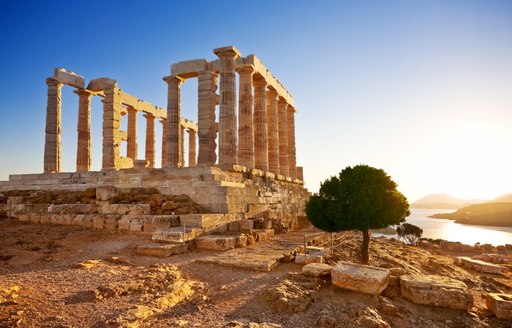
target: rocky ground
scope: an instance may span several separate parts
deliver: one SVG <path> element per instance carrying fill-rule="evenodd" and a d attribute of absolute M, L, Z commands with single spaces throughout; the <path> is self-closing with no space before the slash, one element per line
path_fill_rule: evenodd
<path fill-rule="evenodd" d="M 399 297 L 372 296 L 346 291 L 332 285 L 328 277 L 322 279 L 306 277 L 300 274 L 302 266 L 292 263 L 282 263 L 270 272 L 259 272 L 203 263 L 196 261 L 217 254 L 211 251 L 193 250 L 166 258 L 156 258 L 138 255 L 134 251 L 137 245 L 147 243 L 150 237 L 86 230 L 81 227 L 22 223 L 3 219 L 0 222 L 0 327 L 268 327 L 512 327 L 512 323 L 497 319 L 486 310 L 482 295 L 487 292 L 499 292 L 512 293 L 512 274 L 485 274 L 453 265 L 453 256 L 474 254 L 453 253 L 437 248 L 426 249 L 383 238 L 373 238 L 370 245 L 371 265 L 392 269 L 396 273 L 419 273 L 443 275 L 463 281 L 471 288 L 476 305 L 468 311 L 415 305 Z M 359 234 L 346 233 L 330 261 L 334 263 L 339 260 L 358 262 L 360 239 Z"/>

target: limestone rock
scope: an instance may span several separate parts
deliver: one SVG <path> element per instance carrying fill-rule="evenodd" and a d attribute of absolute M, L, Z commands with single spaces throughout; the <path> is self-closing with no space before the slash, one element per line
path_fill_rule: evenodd
<path fill-rule="evenodd" d="M 302 268 L 302 274 L 306 276 L 318 277 L 327 275 L 331 274 L 332 266 L 327 264 L 321 263 L 309 263 Z"/>
<path fill-rule="evenodd" d="M 199 237 L 195 239 L 196 244 L 197 248 L 201 249 L 220 250 L 226 250 L 235 248 L 236 244 L 236 238 L 232 236 L 208 235 L 210 236 Z"/>
<path fill-rule="evenodd" d="M 463 282 L 447 277 L 432 275 L 404 275 L 400 277 L 400 287 L 402 297 L 413 303 L 458 309 L 470 309 L 473 305 L 473 297 L 471 292 Z"/>
<path fill-rule="evenodd" d="M 379 294 L 388 286 L 390 275 L 390 271 L 386 269 L 364 265 L 357 264 L 346 262 L 338 262 L 331 271 L 332 283 L 339 287 L 362 293 L 375 295 Z"/>
<path fill-rule="evenodd" d="M 282 314 L 289 314 L 301 312 L 304 312 L 316 296 L 316 291 L 320 285 L 318 279 L 306 277 L 301 275 L 293 274 L 289 274 L 287 278 L 273 288 L 269 289 L 266 294 L 266 299 L 276 311 Z"/>
<path fill-rule="evenodd" d="M 512 320 L 512 295 L 508 294 L 491 293 L 486 296 L 486 305 L 489 310 L 496 315 L 497 318 L 502 319 L 507 319 Z"/>

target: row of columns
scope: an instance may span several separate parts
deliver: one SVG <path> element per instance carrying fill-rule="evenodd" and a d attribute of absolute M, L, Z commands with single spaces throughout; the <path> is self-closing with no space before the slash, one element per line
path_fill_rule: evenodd
<path fill-rule="evenodd" d="M 102 165 L 103 169 L 121 168 L 120 145 L 122 140 L 127 142 L 127 157 L 136 160 L 138 148 L 137 139 L 137 116 L 139 111 L 131 106 L 127 106 L 126 111 L 122 111 L 122 101 L 120 91 L 115 84 L 104 90 L 103 109 L 103 148 Z M 61 172 L 62 168 L 61 162 L 62 136 L 61 112 L 62 104 L 62 89 L 63 83 L 53 78 L 48 78 L 46 82 L 48 87 L 47 96 L 46 131 L 44 157 L 44 173 Z M 91 134 L 91 98 L 95 93 L 86 89 L 78 89 L 73 92 L 79 96 L 77 134 L 78 132 L 77 145 L 76 170 L 80 172 L 86 172 L 91 170 L 92 159 Z M 145 113 L 146 125 L 145 160 L 150 167 L 154 167 L 156 147 L 155 140 L 155 116 L 149 113 Z M 162 167 L 166 166 L 167 160 L 169 127 L 167 118 L 160 118 L 163 127 L 162 146 Z M 189 166 L 196 166 L 196 133 L 194 129 L 188 128 L 189 138 Z M 126 134 L 120 131 L 120 121 L 123 114 L 128 114 L 128 122 Z M 184 159 L 184 147 L 179 150 L 179 158 Z M 180 126 L 180 140 L 183 141 L 183 128 Z M 181 117 L 178 122 L 181 126 Z"/>
<path fill-rule="evenodd" d="M 240 55 L 234 46 L 213 50 L 218 57 L 218 74 L 220 78 L 219 97 L 216 93 L 217 85 L 217 73 L 208 71 L 198 73 L 198 127 L 199 149 L 198 164 L 216 165 L 216 148 L 215 139 L 218 131 L 219 141 L 219 165 L 239 164 L 251 168 L 255 168 L 294 178 L 297 178 L 296 160 L 294 108 L 271 86 L 267 84 L 264 77 L 257 73 L 252 65 L 245 65 L 235 68 L 235 59 Z M 183 156 L 179 146 L 184 144 L 180 130 L 179 119 L 181 114 L 180 101 L 180 86 L 185 80 L 178 76 L 163 77 L 168 85 L 168 105 L 167 110 L 168 124 L 167 153 L 166 167 L 183 167 Z M 237 127 L 236 99 L 236 71 L 239 75 L 238 130 Z M 215 121 L 215 107 L 219 103 L 219 122 L 217 127 Z"/>

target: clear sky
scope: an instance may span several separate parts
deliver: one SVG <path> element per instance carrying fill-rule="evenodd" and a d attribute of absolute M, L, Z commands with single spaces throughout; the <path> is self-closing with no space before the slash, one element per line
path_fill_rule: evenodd
<path fill-rule="evenodd" d="M 165 108 L 167 93 L 162 77 L 169 74 L 171 63 L 198 58 L 215 59 L 212 48 L 234 45 L 245 55 L 255 53 L 294 96 L 298 112 L 296 116 L 296 137 L 298 164 L 304 166 L 306 185 L 310 191 L 318 191 L 319 183 L 349 165 L 366 164 L 385 169 L 398 184 L 401 191 L 412 201 L 432 192 L 444 192 L 460 198 L 493 198 L 512 190 L 512 1 L 333 1 L 227 1 L 12 1 L 0 0 L 1 49 L 0 54 L 0 180 L 7 180 L 9 174 L 42 173 L 46 101 L 46 78 L 52 76 L 54 67 L 63 67 L 85 77 L 87 81 L 101 77 L 112 77 L 124 91 Z M 69 87 L 63 87 L 63 169 L 73 172 L 76 153 L 77 97 Z M 92 103 L 94 168 L 101 166 L 101 101 L 96 99 Z M 187 118 L 197 121 L 196 81 L 187 81 L 183 86 L 182 110 Z"/>

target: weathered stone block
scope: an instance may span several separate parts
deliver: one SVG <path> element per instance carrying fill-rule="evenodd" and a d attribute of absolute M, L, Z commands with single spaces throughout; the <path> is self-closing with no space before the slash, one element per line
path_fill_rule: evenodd
<path fill-rule="evenodd" d="M 495 314 L 497 318 L 501 319 L 505 319 L 512 320 L 512 295 L 509 294 L 491 293 L 486 296 L 486 306 L 488 310 Z"/>
<path fill-rule="evenodd" d="M 330 265 L 322 263 L 310 263 L 303 266 L 302 270 L 302 274 L 307 276 L 318 277 L 328 275 L 330 274 L 333 267 Z"/>
<path fill-rule="evenodd" d="M 131 231 L 137 232 L 141 232 L 143 230 L 143 226 L 144 222 L 142 218 L 133 218 L 130 220 L 130 224 L 129 229 Z"/>
<path fill-rule="evenodd" d="M 54 71 L 54 78 L 60 82 L 80 89 L 84 89 L 85 87 L 84 77 L 81 76 L 73 72 L 69 72 L 67 71 L 63 68 L 55 68 Z"/>
<path fill-rule="evenodd" d="M 387 286 L 389 282 L 390 271 L 386 269 L 365 265 L 356 264 L 347 262 L 338 262 L 331 271 L 332 283 L 339 287 L 362 293 L 377 295 L 381 293 Z"/>
<path fill-rule="evenodd" d="M 106 216 L 105 219 L 104 229 L 106 230 L 113 231 L 117 230 L 118 226 L 118 222 L 119 220 L 117 216 Z"/>
<path fill-rule="evenodd" d="M 106 204 L 101 207 L 101 213 L 106 214 L 131 215 L 146 215 L 150 214 L 150 204 Z"/>
<path fill-rule="evenodd" d="M 242 234 L 235 237 L 235 247 L 237 247 L 238 248 L 247 246 L 247 236 L 244 234 Z"/>
<path fill-rule="evenodd" d="M 209 62 L 205 59 L 198 59 L 192 60 L 184 61 L 172 64 L 171 69 L 171 76 L 179 76 L 183 78 L 189 78 L 197 76 L 201 72 L 209 70 Z"/>
<path fill-rule="evenodd" d="M 303 265 L 311 263 L 324 263 L 324 258 L 322 255 L 313 253 L 314 254 L 306 254 L 308 255 L 302 254 L 296 254 L 295 258 L 294 263 L 298 264 Z"/>
<path fill-rule="evenodd" d="M 238 221 L 238 225 L 239 231 L 243 231 L 243 232 L 252 230 L 253 228 L 253 220 L 248 220 L 248 219 L 246 220 L 242 220 Z"/>
<path fill-rule="evenodd" d="M 218 250 L 226 250 L 235 248 L 236 242 L 236 238 L 232 236 L 228 236 L 208 235 L 210 236 L 199 237 L 195 239 L 196 244 L 197 248 L 201 249 Z"/>
<path fill-rule="evenodd" d="M 474 259 L 472 259 L 468 257 L 457 257 L 456 262 L 456 264 L 462 265 L 462 266 L 482 272 L 489 273 L 493 273 L 497 274 L 508 271 L 507 270 L 507 268 L 499 265 L 485 262 L 480 260 Z"/>
<path fill-rule="evenodd" d="M 93 229 L 104 229 L 105 227 L 105 219 L 103 215 L 94 215 L 93 218 Z"/>
<path fill-rule="evenodd" d="M 114 186 L 98 186 L 96 189 L 96 199 L 100 201 L 107 201 L 119 195 L 119 193 L 118 189 L 113 187 Z"/>
<path fill-rule="evenodd" d="M 404 275 L 400 277 L 400 287 L 402 297 L 413 303 L 458 309 L 470 309 L 473 305 L 473 297 L 471 292 L 463 282 L 450 278 L 442 276 L 430 275 Z"/>
<path fill-rule="evenodd" d="M 136 253 L 142 255 L 146 255 L 160 257 L 167 257 L 174 254 L 183 253 L 187 251 L 188 245 L 186 244 L 148 244 L 146 245 L 139 245 L 136 249 Z"/>
<path fill-rule="evenodd" d="M 122 231 L 126 231 L 130 230 L 130 225 L 132 217 L 133 216 L 126 215 L 124 216 L 120 217 L 122 218 L 118 221 L 118 230 Z"/>

